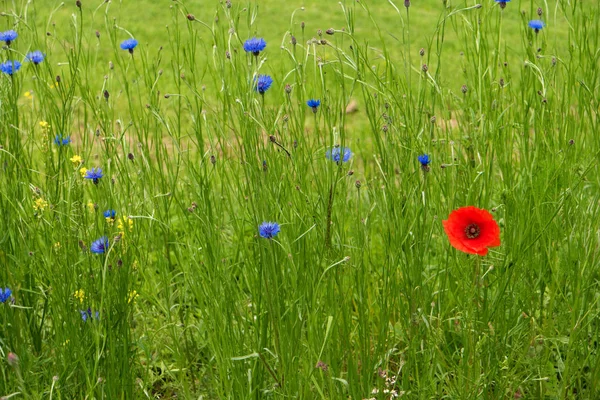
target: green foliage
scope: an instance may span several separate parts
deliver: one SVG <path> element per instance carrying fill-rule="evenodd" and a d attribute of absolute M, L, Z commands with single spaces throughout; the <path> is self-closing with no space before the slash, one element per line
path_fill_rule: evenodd
<path fill-rule="evenodd" d="M 16 75 L 0 75 L 0 287 L 12 288 L 13 298 L 0 305 L 0 393 L 4 398 L 51 399 L 217 398 L 388 399 L 393 397 L 483 399 L 520 398 L 568 399 L 599 398 L 600 362 L 597 352 L 600 325 L 599 252 L 600 191 L 598 122 L 600 25 L 598 4 L 509 2 L 504 10 L 495 2 L 415 1 L 408 9 L 400 1 L 305 2 L 304 8 L 283 1 L 215 1 L 208 5 L 174 2 L 53 3 L 6 1 L 1 30 L 15 29 L 20 37 L 0 51 L 0 61 L 24 59 L 26 53 L 40 49 L 47 57 L 39 66 L 26 62 Z M 501 228 L 501 244 L 484 257 L 463 254 L 451 247 L 441 224 L 453 210 L 470 204 L 491 211 Z M 267 49 L 258 56 L 244 53 L 243 42 L 254 35 L 267 39 Z M 259 237 L 258 226 L 264 221 L 278 221 L 282 231 L 272 240 Z M 328 160 L 325 153 L 336 146 L 349 147 L 353 154 L 347 163 Z M 263 96 L 253 90 L 257 74 L 269 74 L 275 82 Z M 104 254 L 91 253 L 90 244 L 105 235 L 111 244 Z M 104 175 L 96 184 L 83 178 L 84 169 L 102 168 Z M 119 44 L 132 36 L 140 42 L 132 53 L 119 49 Z M 541 17 L 547 26 L 536 34 L 526 23 Z M 73 141 L 64 147 L 53 144 L 58 134 Z M 316 113 L 305 104 L 308 99 L 322 100 Z M 427 170 L 416 157 L 426 153 L 432 160 Z M 102 215 L 109 208 L 117 211 L 115 219 Z"/>

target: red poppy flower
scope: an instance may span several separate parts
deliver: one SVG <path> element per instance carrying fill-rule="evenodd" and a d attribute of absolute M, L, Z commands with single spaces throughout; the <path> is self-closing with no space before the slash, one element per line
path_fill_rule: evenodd
<path fill-rule="evenodd" d="M 485 256 L 488 252 L 488 247 L 495 247 L 500 246 L 500 229 L 493 217 L 487 210 L 477 208 L 473 206 L 467 206 L 455 210 L 449 215 L 448 220 L 443 220 L 443 226 L 446 233 L 452 246 L 461 251 L 471 254 L 475 254 Z"/>

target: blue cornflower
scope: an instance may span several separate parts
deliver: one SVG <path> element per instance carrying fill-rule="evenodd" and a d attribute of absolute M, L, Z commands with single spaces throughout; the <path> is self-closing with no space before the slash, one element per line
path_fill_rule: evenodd
<path fill-rule="evenodd" d="M 103 214 L 105 218 L 108 218 L 115 219 L 116 215 L 116 211 L 111 209 L 105 211 L 104 212 Z"/>
<path fill-rule="evenodd" d="M 262 238 L 271 239 L 277 235 L 280 231 L 280 227 L 278 223 L 274 222 L 263 222 L 259 227 L 259 233 Z"/>
<path fill-rule="evenodd" d="M 10 61 L 10 60 L 0 64 L 0 71 L 1 71 L 6 74 L 11 76 L 20 69 L 21 65 L 22 64 L 18 61 Z"/>
<path fill-rule="evenodd" d="M 31 52 L 26 55 L 26 59 L 31 62 L 32 62 L 36 65 L 40 64 L 44 59 L 45 58 L 45 54 L 38 50 L 37 51 Z"/>
<path fill-rule="evenodd" d="M 99 320 L 99 313 L 97 310 L 94 314 L 91 309 L 91 308 L 86 309 L 88 310 L 80 310 L 81 317 L 84 322 L 85 322 L 89 319 L 87 318 L 92 318 L 92 316 L 95 316 L 95 320 Z"/>
<path fill-rule="evenodd" d="M 430 164 L 430 158 L 428 154 L 418 155 L 418 159 L 422 166 L 426 166 Z"/>
<path fill-rule="evenodd" d="M 54 140 L 54 143 L 58 146 L 65 146 L 70 144 L 71 142 L 70 136 L 63 137 L 62 134 L 57 134 Z"/>
<path fill-rule="evenodd" d="M 418 160 L 420 163 L 423 170 L 423 171 L 428 172 L 430 168 L 429 167 L 430 161 L 431 163 L 430 158 L 428 154 L 418 155 Z"/>
<path fill-rule="evenodd" d="M 336 162 L 339 163 L 341 159 L 342 162 L 346 162 L 351 158 L 352 154 L 351 150 L 349 148 L 336 146 L 332 149 L 327 151 L 326 154 L 326 158 Z"/>
<path fill-rule="evenodd" d="M 260 38 L 252 37 L 254 38 L 249 39 L 244 42 L 243 47 L 246 52 L 251 52 L 253 55 L 258 56 L 260 52 L 264 50 L 266 46 L 266 42 L 264 39 Z"/>
<path fill-rule="evenodd" d="M 0 288 L 0 303 L 4 303 L 9 300 L 12 294 L 12 293 L 11 289 L 7 288 L 4 289 Z"/>
<path fill-rule="evenodd" d="M 510 0 L 494 0 L 498 3 L 499 3 L 500 8 L 503 9 L 506 7 L 506 3 L 512 1 Z"/>
<path fill-rule="evenodd" d="M 95 254 L 102 254 L 106 252 L 108 250 L 109 246 L 109 242 L 107 237 L 105 236 L 104 236 L 93 242 L 90 246 L 90 251 Z"/>
<path fill-rule="evenodd" d="M 268 75 L 259 75 L 256 79 L 256 83 L 255 90 L 262 95 L 263 94 L 269 89 L 273 82 L 273 79 Z"/>
<path fill-rule="evenodd" d="M 530 20 L 528 24 L 529 27 L 535 30 L 536 34 L 537 33 L 545 26 L 545 23 L 543 21 L 539 20 Z"/>
<path fill-rule="evenodd" d="M 317 112 L 319 105 L 320 107 L 321 101 L 318 99 L 311 99 L 307 101 L 307 105 L 313 109 L 311 110 L 315 113 Z"/>
<path fill-rule="evenodd" d="M 4 32 L 0 32 L 0 41 L 4 41 L 8 47 L 9 45 L 10 47 L 11 42 L 17 39 L 18 35 L 16 31 L 12 30 L 9 30 Z"/>
<path fill-rule="evenodd" d="M 103 177 L 103 174 L 101 168 L 91 168 L 90 170 L 86 171 L 84 178 L 93 180 L 94 185 L 99 183 L 99 179 Z"/>
<path fill-rule="evenodd" d="M 134 50 L 134 48 L 138 45 L 138 41 L 135 39 L 131 38 L 124 41 L 120 44 L 121 49 L 123 50 L 127 50 L 130 52 L 129 53 L 133 54 Z"/>

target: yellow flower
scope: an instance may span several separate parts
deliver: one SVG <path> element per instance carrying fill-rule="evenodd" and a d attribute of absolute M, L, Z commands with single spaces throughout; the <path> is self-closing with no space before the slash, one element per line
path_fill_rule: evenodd
<path fill-rule="evenodd" d="M 50 124 L 48 122 L 44 121 L 40 121 L 39 124 L 42 130 L 45 131 L 49 130 L 50 126 Z"/>
<path fill-rule="evenodd" d="M 88 202 L 87 206 L 89 210 L 89 211 L 93 213 L 94 212 L 96 208 L 94 203 L 90 201 L 91 202 Z"/>
<path fill-rule="evenodd" d="M 139 296 L 136 290 L 133 290 L 129 292 L 128 297 L 128 303 L 131 303 Z"/>
<path fill-rule="evenodd" d="M 80 303 L 83 303 L 85 298 L 85 292 L 81 289 L 80 289 L 76 291 L 75 290 L 74 297 L 80 301 Z"/>
<path fill-rule="evenodd" d="M 88 168 L 83 167 L 79 169 L 79 173 L 81 174 L 81 177 L 85 177 L 86 174 L 88 170 L 86 169 Z"/>
<path fill-rule="evenodd" d="M 42 198 L 40 197 L 35 200 L 34 203 L 33 207 L 36 212 L 38 211 L 41 212 L 45 210 L 48 206 L 48 202 Z"/>
<path fill-rule="evenodd" d="M 57 251 L 59 250 L 61 246 L 60 242 L 56 242 L 54 245 L 54 250 Z"/>
<path fill-rule="evenodd" d="M 112 226 L 114 222 L 114 218 L 112 217 L 109 217 L 105 218 L 108 225 L 111 226 Z"/>
<path fill-rule="evenodd" d="M 78 155 L 74 155 L 74 156 L 70 158 L 70 160 L 73 164 L 76 167 L 80 165 L 83 161 L 83 159 Z"/>
<path fill-rule="evenodd" d="M 33 96 L 33 92 L 31 91 L 26 91 L 24 94 L 25 97 L 27 98 L 31 98 Z"/>
<path fill-rule="evenodd" d="M 125 232 L 127 231 L 131 232 L 132 231 L 134 222 L 133 221 L 130 217 L 125 216 L 121 218 L 120 217 L 117 227 L 119 230 L 120 236 L 123 237 L 125 236 Z"/>

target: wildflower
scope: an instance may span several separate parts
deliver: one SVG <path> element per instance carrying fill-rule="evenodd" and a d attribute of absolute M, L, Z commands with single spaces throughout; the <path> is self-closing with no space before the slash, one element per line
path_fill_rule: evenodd
<path fill-rule="evenodd" d="M 111 209 L 104 211 L 104 213 L 103 214 L 106 219 L 112 219 L 114 220 L 116 215 L 116 211 Z"/>
<path fill-rule="evenodd" d="M 481 209 L 471 206 L 467 206 L 455 210 L 449 215 L 448 220 L 443 220 L 443 226 L 446 233 L 452 246 L 461 251 L 471 254 L 475 254 L 485 256 L 488 252 L 488 247 L 495 247 L 500 246 L 500 229 L 493 217 L 487 210 Z"/>
<path fill-rule="evenodd" d="M 7 363 L 12 367 L 17 367 L 19 362 L 19 358 L 15 353 L 11 352 L 9 352 L 7 356 Z"/>
<path fill-rule="evenodd" d="M 271 239 L 275 236 L 280 232 L 280 227 L 278 223 L 274 222 L 263 222 L 259 227 L 259 232 L 260 236 L 267 239 Z"/>
<path fill-rule="evenodd" d="M 506 7 L 506 3 L 512 1 L 510 0 L 495 0 L 499 5 L 501 9 L 504 9 Z"/>
<path fill-rule="evenodd" d="M 96 205 L 92 202 L 91 201 L 87 203 L 88 210 L 93 213 L 96 209 Z"/>
<path fill-rule="evenodd" d="M 65 146 L 70 144 L 71 142 L 70 136 L 63 137 L 62 134 L 57 134 L 54 140 L 54 142 L 55 144 L 60 147 L 61 146 Z"/>
<path fill-rule="evenodd" d="M 115 219 L 116 213 L 116 211 L 111 209 L 104 211 L 103 215 L 104 215 L 105 218 L 107 223 L 108 223 L 111 227 Z"/>
<path fill-rule="evenodd" d="M 430 159 L 428 154 L 418 155 L 418 160 L 421 164 L 423 171 L 428 172 L 429 170 Z"/>
<path fill-rule="evenodd" d="M 74 296 L 80 303 L 84 303 L 83 302 L 85 298 L 85 292 L 81 289 L 75 291 Z"/>
<path fill-rule="evenodd" d="M 133 54 L 134 50 L 134 48 L 138 45 L 138 41 L 132 38 L 130 39 L 128 39 L 122 42 L 120 46 L 122 50 L 127 50 L 130 52 L 129 53 Z"/>
<path fill-rule="evenodd" d="M 128 303 L 131 303 L 139 296 L 136 290 L 133 290 L 129 292 L 128 297 Z"/>
<path fill-rule="evenodd" d="M 316 114 L 321 103 L 320 100 L 316 99 L 311 99 L 307 101 L 307 105 L 312 108 L 312 111 Z"/>
<path fill-rule="evenodd" d="M 21 65 L 22 64 L 18 61 L 10 61 L 10 60 L 0 64 L 0 71 L 10 76 L 11 76 L 20 69 Z"/>
<path fill-rule="evenodd" d="M 90 251 L 95 254 L 102 254 L 106 252 L 109 246 L 109 242 L 107 237 L 105 236 L 104 236 L 93 242 L 90 246 Z"/>
<path fill-rule="evenodd" d="M 41 212 L 45 210 L 48 206 L 48 202 L 44 199 L 40 197 L 41 198 L 37 198 L 34 202 L 33 207 L 36 212 Z"/>
<path fill-rule="evenodd" d="M 0 288 L 0 303 L 4 303 L 9 300 L 12 294 L 12 291 L 8 287 L 3 290 L 4 289 Z"/>
<path fill-rule="evenodd" d="M 326 154 L 326 158 L 336 162 L 337 163 L 341 162 L 346 162 L 351 158 L 352 154 L 351 150 L 349 148 L 336 146 L 332 149 L 327 151 Z"/>
<path fill-rule="evenodd" d="M 82 157 L 78 155 L 74 155 L 74 156 L 70 158 L 70 160 L 73 164 L 76 167 L 80 165 L 83 161 Z"/>
<path fill-rule="evenodd" d="M 61 243 L 60 242 L 56 242 L 55 244 L 54 242 L 53 248 L 54 246 L 54 251 L 57 252 L 59 251 L 61 247 Z"/>
<path fill-rule="evenodd" d="M 255 90 L 262 95 L 263 94 L 269 89 L 273 82 L 272 78 L 268 75 L 259 75 L 256 79 L 256 85 Z"/>
<path fill-rule="evenodd" d="M 29 99 L 30 98 L 33 96 L 33 90 L 29 90 L 25 92 L 24 95 L 25 97 Z"/>
<path fill-rule="evenodd" d="M 534 29 L 535 33 L 539 33 L 539 32 L 545 25 L 545 23 L 543 21 L 539 20 L 531 20 L 530 22 L 529 20 L 528 26 L 533 29 Z"/>
<path fill-rule="evenodd" d="M 97 321 L 98 319 L 99 321 L 99 313 L 97 310 L 94 314 L 91 309 L 91 308 L 86 309 L 88 310 L 80 310 L 81 317 L 84 322 L 85 322 L 89 319 L 87 318 L 92 318 L 93 315 Z"/>
<path fill-rule="evenodd" d="M 101 168 L 93 168 L 90 170 L 86 170 L 86 172 L 84 178 L 86 179 L 90 179 L 94 182 L 93 183 L 97 185 L 99 183 L 99 179 L 103 178 L 103 174 Z"/>
<path fill-rule="evenodd" d="M 39 64 L 44 60 L 45 56 L 42 52 L 38 50 L 38 51 L 31 52 L 26 55 L 26 59 L 29 61 L 34 63 L 34 65 L 38 65 Z"/>
<path fill-rule="evenodd" d="M 18 36 L 17 32 L 13 30 L 9 30 L 4 32 L 0 32 L 0 41 L 4 41 L 8 47 L 9 45 L 10 47 L 11 42 L 15 40 Z"/>
<path fill-rule="evenodd" d="M 123 216 L 119 221 L 117 225 L 117 228 L 119 231 L 120 236 L 124 238 L 126 231 L 131 232 L 132 232 L 133 228 L 133 219 L 127 216 Z"/>
<path fill-rule="evenodd" d="M 260 52 L 264 50 L 266 46 L 266 42 L 264 39 L 260 38 L 253 37 L 253 38 L 246 40 L 243 45 L 244 50 L 251 53 L 255 56 L 259 56 Z"/>
<path fill-rule="evenodd" d="M 39 124 L 42 130 L 43 131 L 45 132 L 49 130 L 50 126 L 50 124 L 48 122 L 44 121 L 40 121 Z"/>

